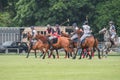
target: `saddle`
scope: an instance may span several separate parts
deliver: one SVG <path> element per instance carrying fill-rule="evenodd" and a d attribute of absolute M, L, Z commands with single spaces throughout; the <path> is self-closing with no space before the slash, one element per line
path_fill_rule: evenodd
<path fill-rule="evenodd" d="M 53 39 L 53 44 L 57 43 L 58 39 L 59 38 L 53 38 L 52 41 Z"/>
<path fill-rule="evenodd" d="M 59 38 L 53 38 L 52 40 L 48 40 L 48 42 L 49 44 L 53 44 L 57 43 L 58 39 Z"/>
<path fill-rule="evenodd" d="M 74 41 L 72 42 L 78 42 L 78 38 L 76 38 L 72 40 Z"/>

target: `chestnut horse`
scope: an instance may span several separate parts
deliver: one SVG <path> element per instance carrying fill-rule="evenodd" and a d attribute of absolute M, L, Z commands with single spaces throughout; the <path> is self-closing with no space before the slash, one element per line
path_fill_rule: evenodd
<path fill-rule="evenodd" d="M 77 46 L 78 48 L 78 43 L 76 41 L 72 41 L 70 40 L 72 48 L 77 48 L 75 55 L 76 53 L 77 55 L 78 50 Z M 70 39 L 71 35 L 67 34 L 66 33 L 62 31 L 61 34 L 62 37 L 66 37 Z"/>
<path fill-rule="evenodd" d="M 36 38 L 39 42 L 39 40 L 43 42 L 42 44 L 46 52 L 47 52 L 47 54 L 49 49 L 51 52 L 49 43 L 48 38 L 48 34 L 47 36 L 43 35 L 38 32 L 39 33 L 35 36 L 35 40 Z M 58 51 L 58 49 L 53 49 L 56 50 L 57 58 L 59 58 Z M 46 55 L 46 53 L 42 54 L 44 55 L 43 58 L 44 59 Z M 52 54 L 54 58 L 56 57 L 54 56 L 56 55 Z M 48 57 L 50 57 L 49 55 Z"/>
<path fill-rule="evenodd" d="M 56 50 L 57 56 L 57 58 L 59 58 L 58 49 L 64 48 L 62 49 L 64 49 L 66 53 L 71 52 L 73 51 L 70 49 L 70 43 L 68 39 L 69 38 L 63 37 L 59 37 L 57 43 L 55 43 L 52 45 L 53 47 L 51 50 L 50 48 L 50 44 L 49 43 L 48 38 L 47 40 L 48 36 L 40 35 L 42 34 L 37 34 L 36 37 L 36 39 L 40 39 L 42 42 L 43 40 L 43 42 L 46 46 L 47 49 L 50 49 L 51 53 L 50 53 L 49 57 L 51 57 L 52 54 L 53 56 L 53 51 Z M 67 56 L 68 55 L 64 56 L 67 57 Z"/>
<path fill-rule="evenodd" d="M 56 49 L 62 49 L 63 48 L 66 54 L 65 57 L 66 59 L 68 57 L 69 58 L 68 54 L 73 52 L 75 54 L 73 49 L 71 48 L 70 47 L 70 43 L 69 38 L 65 37 L 59 37 L 57 43 L 52 44 L 53 48 L 54 49 L 51 49 L 50 57 L 53 53 L 53 50 Z"/>
<path fill-rule="evenodd" d="M 95 51 L 95 48 L 98 52 L 98 58 L 100 59 L 101 58 L 100 55 L 100 49 L 98 47 L 98 41 L 95 37 L 94 39 L 94 35 L 93 37 L 92 35 L 87 37 L 86 38 L 83 43 L 82 42 L 79 46 L 81 47 L 82 51 L 80 56 L 80 60 L 82 55 L 83 55 L 84 51 L 84 49 L 86 49 L 89 56 L 89 59 L 92 59 L 92 56 Z M 78 29 L 77 33 L 79 37 L 80 39 L 83 34 L 83 31 L 79 30 Z M 76 55 L 73 57 L 76 58 Z"/>
<path fill-rule="evenodd" d="M 32 36 L 28 31 L 27 36 L 29 43 L 28 47 L 29 47 L 28 53 L 26 57 L 27 59 L 29 56 L 29 54 L 31 50 L 34 50 L 35 54 L 35 57 L 37 57 L 36 52 L 36 50 L 40 50 L 42 53 L 43 54 L 39 56 L 41 56 L 46 53 L 48 53 L 49 56 L 48 50 L 43 50 L 47 48 L 45 46 L 44 48 L 43 42 L 41 40 L 37 40 L 34 42 L 32 42 L 33 37 Z M 43 58 L 44 60 L 44 55 Z M 53 54 L 53 56 L 54 56 L 54 55 Z"/>

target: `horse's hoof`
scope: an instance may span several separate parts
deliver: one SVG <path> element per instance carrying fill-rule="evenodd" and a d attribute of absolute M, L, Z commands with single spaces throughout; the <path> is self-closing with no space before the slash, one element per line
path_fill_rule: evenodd
<path fill-rule="evenodd" d="M 55 59 L 55 55 L 53 55 L 53 59 Z"/>
<path fill-rule="evenodd" d="M 73 59 L 76 59 L 76 57 L 73 57 Z"/>
<path fill-rule="evenodd" d="M 82 57 L 78 58 L 78 59 L 82 59 L 80 58 Z"/>

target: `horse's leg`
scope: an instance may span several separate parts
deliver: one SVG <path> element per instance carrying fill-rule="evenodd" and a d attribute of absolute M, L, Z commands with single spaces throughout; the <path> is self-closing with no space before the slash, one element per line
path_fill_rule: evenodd
<path fill-rule="evenodd" d="M 83 49 L 82 49 L 79 59 L 81 59 L 81 58 L 83 54 Z"/>
<path fill-rule="evenodd" d="M 75 59 L 76 58 L 79 48 L 77 48 L 75 53 L 74 48 L 73 51 L 74 54 L 73 59 Z"/>
<path fill-rule="evenodd" d="M 104 49 L 102 49 L 101 54 L 102 58 L 105 56 L 103 55 L 104 53 Z"/>
<path fill-rule="evenodd" d="M 29 54 L 31 50 L 31 47 L 28 51 L 26 58 L 30 57 L 29 56 Z"/>
<path fill-rule="evenodd" d="M 57 58 L 59 58 L 58 50 L 56 49 Z"/>
<path fill-rule="evenodd" d="M 43 56 L 44 52 L 44 51 L 41 47 L 39 50 L 41 51 L 40 58 Z"/>
<path fill-rule="evenodd" d="M 88 51 L 89 59 L 92 59 L 92 52 L 91 48 L 88 48 Z"/>
<path fill-rule="evenodd" d="M 45 59 L 46 53 L 47 52 L 45 52 L 42 59 Z"/>
<path fill-rule="evenodd" d="M 65 57 L 63 58 L 67 58 L 68 53 L 66 52 L 68 51 L 64 50 L 65 52 Z"/>
<path fill-rule="evenodd" d="M 48 59 L 49 57 L 49 51 L 47 51 Z"/>
<path fill-rule="evenodd" d="M 35 58 L 37 58 L 36 50 L 34 50 L 35 54 Z"/>
<path fill-rule="evenodd" d="M 107 48 L 106 51 L 105 57 L 106 59 L 109 51 L 109 48 Z"/>
<path fill-rule="evenodd" d="M 40 58 L 43 56 L 44 52 L 40 51 L 43 53 L 41 55 L 40 53 Z"/>
<path fill-rule="evenodd" d="M 83 49 L 83 54 L 82 55 L 84 59 L 86 57 L 87 59 L 88 53 L 87 55 L 87 50 L 85 49 Z"/>
<path fill-rule="evenodd" d="M 91 52 L 90 57 L 91 60 L 93 56 L 92 57 L 93 51 L 93 49 L 91 49 L 90 52 Z"/>
<path fill-rule="evenodd" d="M 66 53 L 65 58 L 69 58 L 70 49 L 66 47 L 65 49 L 64 47 L 64 49 Z"/>
<path fill-rule="evenodd" d="M 100 50 L 97 46 L 96 48 L 98 52 L 98 58 L 101 59 L 100 52 Z"/>
<path fill-rule="evenodd" d="M 49 50 L 51 51 L 49 57 L 50 59 L 52 54 L 54 59 L 55 59 L 55 55 L 53 54 L 53 50 Z"/>

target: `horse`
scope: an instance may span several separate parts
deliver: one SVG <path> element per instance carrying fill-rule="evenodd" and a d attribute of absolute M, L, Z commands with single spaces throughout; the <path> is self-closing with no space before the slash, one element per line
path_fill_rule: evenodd
<path fill-rule="evenodd" d="M 29 47 L 28 53 L 26 57 L 27 59 L 29 56 L 29 54 L 31 50 L 34 50 L 35 54 L 35 58 L 37 58 L 36 51 L 36 50 L 40 50 L 42 53 L 43 54 L 48 53 L 49 56 L 49 54 L 47 50 L 44 50 L 44 46 L 42 41 L 38 40 L 37 40 L 34 42 L 32 42 L 33 37 L 30 33 L 29 31 L 27 34 L 27 38 L 29 42 L 28 48 Z M 42 56 L 41 54 L 40 56 Z M 44 58 L 44 57 L 43 56 L 43 58 Z"/>
<path fill-rule="evenodd" d="M 39 39 L 45 42 L 43 43 L 49 46 L 47 47 L 51 52 L 49 56 L 50 59 L 51 55 L 53 55 L 53 51 L 56 50 L 57 58 L 59 58 L 58 49 L 60 49 L 64 48 L 66 54 L 65 58 L 67 58 L 67 54 L 68 52 L 72 52 L 72 51 L 69 46 L 70 46 L 70 42 L 69 42 L 68 38 L 64 37 L 60 37 L 57 39 L 56 37 L 55 41 L 56 39 L 56 43 L 53 43 L 52 47 L 53 46 L 52 50 L 51 48 L 50 50 L 50 46 L 48 38 L 50 35 L 46 35 L 46 36 L 40 34 L 36 35 L 36 39 Z M 54 42 L 54 41 L 53 40 L 53 42 Z"/>
<path fill-rule="evenodd" d="M 82 50 L 81 54 L 80 55 L 79 59 L 81 59 L 81 57 L 84 53 L 85 48 L 87 51 L 88 56 L 89 54 L 89 59 L 92 59 L 92 56 L 95 51 L 95 48 L 98 52 L 98 58 L 100 59 L 101 58 L 100 55 L 100 49 L 98 47 L 98 41 L 92 34 L 91 36 L 87 36 L 84 41 L 83 43 L 82 41 L 80 45 L 79 45 Z M 80 28 L 78 31 L 77 29 L 78 38 L 80 39 L 83 34 L 83 32 Z M 76 58 L 76 55 L 73 57 Z"/>
<path fill-rule="evenodd" d="M 77 46 L 78 48 L 77 40 L 75 40 L 71 41 L 70 37 L 71 39 L 71 37 L 72 36 L 62 31 L 61 34 L 62 37 L 66 37 L 69 38 L 71 43 L 72 48 L 76 48 L 77 49 L 75 54 L 77 54 L 78 50 Z M 71 54 L 71 56 L 72 56 L 72 55 Z"/>
<path fill-rule="evenodd" d="M 47 36 L 40 34 L 38 31 L 38 33 L 35 37 L 35 39 L 42 41 L 43 43 L 42 42 L 44 49 L 45 47 L 45 50 L 48 54 L 48 50 L 52 51 L 50 49 L 50 45 L 48 40 L 48 36 L 51 36 L 49 35 L 45 35 Z M 59 58 L 58 49 L 53 49 L 56 50 L 57 58 Z M 45 52 L 43 58 L 44 59 L 46 55 L 46 54 Z M 54 53 L 53 55 L 52 53 L 53 57 L 54 59 L 55 57 Z M 51 57 L 49 56 L 48 56 L 49 58 Z"/>
<path fill-rule="evenodd" d="M 99 33 L 100 34 L 104 34 L 104 40 L 102 50 L 102 56 L 103 58 L 104 54 L 106 58 L 108 54 L 109 53 L 111 48 L 114 47 L 119 47 L 120 45 L 119 41 L 117 40 L 119 40 L 117 36 L 115 36 L 115 45 L 112 45 L 112 43 L 110 39 L 111 35 L 109 31 L 109 30 L 106 29 L 108 28 L 104 28 L 100 30 Z M 104 53 L 105 51 L 105 54 Z"/>
<path fill-rule="evenodd" d="M 52 44 L 53 48 L 53 49 L 51 49 L 50 57 L 52 54 L 54 49 L 61 49 L 63 48 L 66 54 L 65 57 L 66 59 L 68 57 L 69 58 L 68 54 L 73 52 L 75 55 L 73 48 L 70 48 L 70 43 L 69 38 L 65 37 L 59 37 L 57 41 L 57 43 Z"/>

